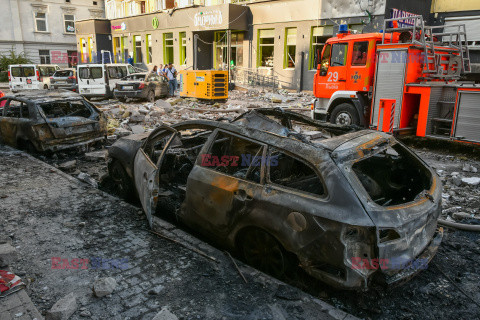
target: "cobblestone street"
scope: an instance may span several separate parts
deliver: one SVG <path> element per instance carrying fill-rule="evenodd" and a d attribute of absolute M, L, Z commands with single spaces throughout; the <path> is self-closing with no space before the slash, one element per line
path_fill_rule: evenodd
<path fill-rule="evenodd" d="M 24 153 L 1 146 L 0 153 L 0 209 L 1 215 L 0 233 L 10 238 L 20 258 L 10 266 L 12 271 L 21 277 L 27 285 L 27 292 L 42 314 L 49 310 L 56 301 L 73 292 L 77 300 L 78 308 L 71 319 L 80 319 L 87 317 L 94 319 L 152 319 L 163 307 L 179 318 L 194 319 L 294 319 L 306 318 L 327 319 L 353 319 L 355 318 L 297 289 L 284 284 L 237 261 L 248 282 L 244 283 L 230 258 L 220 251 L 187 234 L 166 222 L 162 227 L 162 234 L 202 251 L 215 258 L 217 263 L 184 247 L 150 233 L 143 213 L 137 208 L 85 184 L 54 168 Z M 95 279 L 109 276 L 115 278 L 118 284 L 113 294 L 99 299 L 92 294 L 92 286 Z M 52 269 L 52 258 L 68 259 L 71 263 L 74 258 L 91 260 L 86 269 L 80 264 L 77 269 Z M 112 259 L 123 262 L 120 268 L 112 268 Z M 55 265 L 62 268 L 75 267 L 72 263 Z M 92 261 L 103 261 L 101 265 Z"/>

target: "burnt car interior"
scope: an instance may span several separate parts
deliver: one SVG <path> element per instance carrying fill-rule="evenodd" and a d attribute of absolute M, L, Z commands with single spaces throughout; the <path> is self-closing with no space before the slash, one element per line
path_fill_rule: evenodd
<path fill-rule="evenodd" d="M 54 102 L 44 103 L 40 105 L 40 106 L 44 113 L 47 118 L 75 117 L 80 117 L 89 118 L 92 114 L 91 110 L 81 101 L 56 101 Z"/>
<path fill-rule="evenodd" d="M 19 118 L 28 118 L 30 117 L 28 107 L 24 102 L 14 100 L 10 100 L 9 104 L 4 107 L 4 117 Z M 0 114 L 1 116 L 1 111 Z"/>
<path fill-rule="evenodd" d="M 270 169 L 269 172 L 269 178 L 271 182 L 280 185 L 293 189 L 317 195 L 323 195 L 325 191 L 323 184 L 319 177 L 316 173 L 313 168 L 303 162 L 273 148 L 272 149 L 269 158 Z"/>
<path fill-rule="evenodd" d="M 165 147 L 169 141 L 173 138 L 159 166 L 159 179 L 161 187 L 157 204 L 156 211 L 156 215 L 173 216 L 185 199 L 186 188 L 188 176 L 202 148 L 206 142 L 212 131 L 210 130 L 181 130 L 176 133 L 165 133 L 152 141 L 152 147 L 145 146 L 146 153 L 150 149 L 150 157 L 154 163 L 158 163 Z"/>
<path fill-rule="evenodd" d="M 431 173 L 411 154 L 400 144 L 396 144 L 385 149 L 355 163 L 352 167 L 356 175 L 372 200 L 379 205 L 384 206 L 390 206 L 402 204 L 415 200 L 423 191 L 431 189 L 432 179 Z"/>

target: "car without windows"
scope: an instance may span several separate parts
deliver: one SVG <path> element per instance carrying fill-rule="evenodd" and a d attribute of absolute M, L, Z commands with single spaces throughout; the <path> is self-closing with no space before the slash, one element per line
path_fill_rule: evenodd
<path fill-rule="evenodd" d="M 106 127 L 106 118 L 102 112 L 79 95 L 72 92 L 58 91 L 37 90 L 20 94 L 8 95 L 0 99 L 0 104 L 5 103 L 4 107 L 0 110 L 0 141 L 8 145 L 34 152 L 57 151 L 65 149 L 78 147 L 104 140 L 107 132 Z"/>
<path fill-rule="evenodd" d="M 128 98 L 145 99 L 150 102 L 154 102 L 156 97 L 165 97 L 168 93 L 168 84 L 164 78 L 154 73 L 135 73 L 124 78 L 116 84 L 116 87 L 114 93 L 115 98 L 121 101 L 124 101 Z"/>
<path fill-rule="evenodd" d="M 437 229 L 437 219 L 441 211 L 441 181 L 434 171 L 392 136 L 380 132 L 322 123 L 299 114 L 275 109 L 258 109 L 244 114 L 230 123 L 218 121 L 194 120 L 157 128 L 149 134 L 133 135 L 119 140 L 109 150 L 109 172 L 124 196 L 135 194 L 139 197 L 151 227 L 156 228 L 159 217 L 174 217 L 221 245 L 238 252 L 247 263 L 281 278 L 295 265 L 300 265 L 308 274 L 336 287 L 355 289 L 365 289 L 376 283 L 389 285 L 409 278 L 419 271 L 414 269 L 358 268 L 358 257 L 371 260 L 380 259 L 422 259 L 428 262 L 434 256 L 444 233 Z M 303 128 L 302 134 L 292 128 Z"/>

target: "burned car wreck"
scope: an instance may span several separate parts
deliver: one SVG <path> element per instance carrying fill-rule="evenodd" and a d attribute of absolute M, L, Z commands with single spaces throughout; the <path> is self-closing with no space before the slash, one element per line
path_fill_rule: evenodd
<path fill-rule="evenodd" d="M 231 122 L 200 120 L 182 122 L 170 127 L 159 127 L 149 134 L 133 135 L 119 140 L 109 150 L 109 171 L 125 196 L 135 194 L 139 197 L 151 227 L 155 228 L 158 217 L 173 216 L 219 244 L 239 253 L 246 262 L 277 277 L 282 277 L 289 269 L 298 265 L 312 276 L 336 287 L 351 289 L 365 289 L 376 283 L 385 285 L 396 283 L 409 278 L 418 272 L 418 268 L 389 268 L 389 260 L 409 261 L 423 259 L 429 262 L 435 254 L 442 238 L 442 229 L 437 230 L 437 219 L 441 211 L 441 181 L 434 171 L 392 136 L 380 132 L 322 123 L 299 114 L 278 109 L 258 109 L 246 113 Z M 377 268 L 362 267 L 368 261 Z M 378 267 L 378 261 L 385 262 Z"/>
<path fill-rule="evenodd" d="M 4 107 L 0 109 L 0 138 L 2 142 L 11 146 L 34 152 L 56 151 L 83 146 L 104 139 L 107 133 L 106 126 L 106 118 L 101 111 L 78 94 L 62 90 L 58 91 L 36 90 L 6 96 L 0 99 L 0 104 L 5 101 Z"/>

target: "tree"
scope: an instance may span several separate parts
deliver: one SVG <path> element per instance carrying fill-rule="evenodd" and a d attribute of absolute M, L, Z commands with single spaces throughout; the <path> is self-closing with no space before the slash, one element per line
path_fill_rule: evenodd
<path fill-rule="evenodd" d="M 8 73 L 7 75 L 9 65 L 16 64 L 25 64 L 32 63 L 23 52 L 17 55 L 12 46 L 12 49 L 8 52 L 4 54 L 0 54 L 0 82 L 7 82 L 8 80 Z"/>

